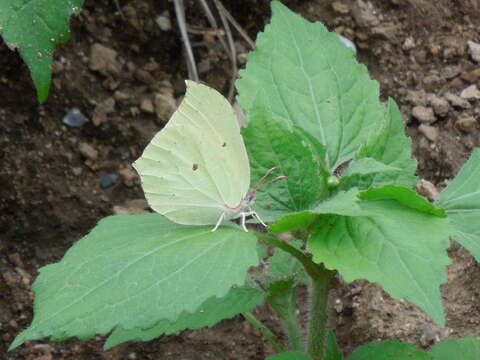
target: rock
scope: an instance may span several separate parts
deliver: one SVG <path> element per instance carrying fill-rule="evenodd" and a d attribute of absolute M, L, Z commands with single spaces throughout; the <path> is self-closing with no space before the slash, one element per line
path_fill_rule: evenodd
<path fill-rule="evenodd" d="M 164 122 L 168 121 L 168 120 L 177 107 L 175 99 L 172 94 L 166 93 L 156 93 L 154 102 L 155 104 L 155 109 L 158 119 Z"/>
<path fill-rule="evenodd" d="M 64 117 L 63 116 L 62 122 L 68 126 L 74 128 L 78 128 L 83 126 L 88 120 L 83 114 L 77 107 L 72 107 L 67 113 Z"/>
<path fill-rule="evenodd" d="M 131 187 L 135 185 L 135 183 L 138 178 L 136 171 L 130 166 L 119 170 L 119 174 L 122 181 L 127 187 Z"/>
<path fill-rule="evenodd" d="M 146 200 L 142 199 L 133 199 L 135 200 L 130 200 L 119 206 L 118 205 L 113 207 L 113 210 L 114 214 L 119 215 L 125 215 L 142 214 L 146 213 L 149 206 Z"/>
<path fill-rule="evenodd" d="M 121 66 L 117 59 L 117 52 L 114 50 L 104 46 L 98 43 L 92 45 L 91 50 L 89 61 L 89 68 L 94 71 L 97 71 L 106 76 L 110 74 L 117 74 L 120 72 Z"/>
<path fill-rule="evenodd" d="M 92 146 L 87 143 L 80 143 L 79 148 L 79 152 L 86 158 L 92 160 L 96 160 L 98 157 L 98 151 L 93 148 Z"/>
<path fill-rule="evenodd" d="M 426 197 L 429 201 L 435 201 L 436 197 L 438 196 L 439 192 L 435 186 L 434 184 L 429 181 L 422 179 L 421 179 L 419 183 L 416 185 L 416 189 L 419 194 Z"/>
<path fill-rule="evenodd" d="M 427 101 L 431 106 L 433 109 L 435 114 L 442 117 L 446 116 L 450 108 L 448 101 L 434 94 L 428 94 L 427 97 Z"/>
<path fill-rule="evenodd" d="M 347 3 L 341 2 L 343 1 L 334 1 L 331 6 L 334 11 L 340 14 L 344 14 L 342 15 L 348 14 L 351 10 L 351 5 Z"/>
<path fill-rule="evenodd" d="M 412 116 L 416 119 L 422 123 L 432 123 L 436 121 L 436 118 L 432 108 L 428 107 L 420 106 L 415 106 L 412 110 Z"/>
<path fill-rule="evenodd" d="M 458 129 L 463 132 L 468 133 L 472 133 L 476 131 L 477 129 L 477 122 L 475 118 L 471 116 L 463 116 L 456 121 L 455 126 Z"/>
<path fill-rule="evenodd" d="M 92 117 L 92 121 L 95 126 L 98 126 L 103 123 L 107 121 L 107 115 L 115 111 L 115 100 L 112 96 L 101 103 L 96 105 Z"/>
<path fill-rule="evenodd" d="M 432 126 L 421 124 L 418 129 L 420 133 L 421 133 L 429 140 L 433 142 L 435 142 L 437 139 L 439 135 L 439 133 L 438 129 Z"/>
<path fill-rule="evenodd" d="M 426 106 L 427 104 L 426 93 L 423 91 L 408 90 L 407 93 L 406 97 L 405 97 L 408 102 L 415 106 L 419 105 L 420 106 Z"/>
<path fill-rule="evenodd" d="M 478 68 L 476 69 L 462 74 L 461 78 L 467 82 L 472 84 L 475 83 L 479 83 L 480 81 L 480 68 Z"/>
<path fill-rule="evenodd" d="M 480 63 L 480 44 L 477 43 L 469 40 L 468 42 L 467 40 L 467 44 L 469 51 L 469 52 L 472 58 L 475 62 Z"/>
<path fill-rule="evenodd" d="M 168 11 L 164 11 L 164 12 L 155 18 L 155 21 L 161 30 L 166 32 L 171 30 L 172 28 L 171 20 Z"/>
<path fill-rule="evenodd" d="M 402 46 L 402 49 L 408 51 L 414 48 L 415 46 L 415 42 L 413 38 L 414 37 L 407 37 L 404 42 Z"/>
<path fill-rule="evenodd" d="M 141 110 L 146 113 L 154 113 L 155 111 L 155 109 L 153 103 L 149 98 L 141 100 L 140 109 Z"/>
<path fill-rule="evenodd" d="M 370 2 L 365 2 L 362 0 L 357 0 L 354 5 L 351 11 L 354 18 L 358 25 L 366 27 L 372 27 L 378 25 L 380 21 L 376 15 L 376 11 L 373 6 Z"/>
<path fill-rule="evenodd" d="M 433 91 L 444 83 L 444 79 L 443 79 L 436 75 L 429 75 L 423 78 L 423 83 L 425 87 L 426 90 L 430 92 Z"/>
<path fill-rule="evenodd" d="M 445 66 L 445 67 L 441 69 L 441 76 L 446 79 L 449 80 L 454 78 L 461 73 L 461 67 L 459 66 Z"/>
<path fill-rule="evenodd" d="M 463 90 L 460 95 L 461 98 L 468 100 L 473 100 L 480 99 L 480 92 L 476 85 L 471 85 Z"/>
<path fill-rule="evenodd" d="M 467 109 L 471 107 L 471 104 L 467 101 L 456 95 L 451 93 L 446 93 L 444 96 L 447 101 L 449 101 L 452 106 L 460 108 Z"/>
<path fill-rule="evenodd" d="M 106 189 L 116 184 L 118 178 L 116 174 L 112 173 L 108 173 L 108 174 L 103 175 L 100 182 L 100 186 L 102 189 Z"/>

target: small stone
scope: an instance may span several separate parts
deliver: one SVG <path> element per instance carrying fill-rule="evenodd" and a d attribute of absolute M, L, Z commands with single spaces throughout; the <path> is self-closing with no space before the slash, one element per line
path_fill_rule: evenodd
<path fill-rule="evenodd" d="M 427 94 L 423 91 L 408 90 L 407 93 L 406 97 L 405 97 L 408 102 L 415 106 L 419 105 L 422 106 L 426 106 L 427 102 L 426 95 Z"/>
<path fill-rule="evenodd" d="M 418 184 L 417 183 L 416 189 L 419 194 L 426 197 L 430 201 L 435 201 L 435 200 L 439 193 L 438 189 L 436 188 L 434 184 L 429 181 L 423 179 L 422 178 Z"/>
<path fill-rule="evenodd" d="M 340 14 L 344 14 L 344 15 L 349 13 L 351 9 L 351 7 L 350 5 L 340 1 L 334 1 L 331 6 L 334 11 Z"/>
<path fill-rule="evenodd" d="M 112 173 L 108 173 L 108 174 L 103 175 L 101 179 L 100 186 L 102 189 L 106 189 L 116 184 L 118 178 L 116 174 Z"/>
<path fill-rule="evenodd" d="M 450 108 L 448 101 L 434 94 L 428 94 L 427 96 L 427 100 L 433 109 L 436 115 L 443 117 L 446 116 Z"/>
<path fill-rule="evenodd" d="M 150 99 L 146 98 L 148 99 L 144 99 L 141 101 L 140 108 L 143 112 L 148 113 L 154 113 L 155 111 L 155 109 L 153 103 Z"/>
<path fill-rule="evenodd" d="M 168 11 L 164 11 L 164 12 L 155 18 L 155 21 L 161 30 L 166 32 L 171 30 L 172 28 L 171 20 Z"/>
<path fill-rule="evenodd" d="M 471 104 L 467 101 L 456 95 L 451 93 L 446 93 L 444 96 L 447 101 L 449 101 L 452 106 L 460 108 L 467 109 L 471 107 Z"/>
<path fill-rule="evenodd" d="M 136 181 L 138 178 L 138 174 L 134 171 L 132 167 L 128 167 L 120 170 L 119 169 L 119 174 L 121 178 L 123 183 L 128 187 L 130 187 L 134 186 Z"/>
<path fill-rule="evenodd" d="M 420 106 L 415 106 L 412 110 L 412 116 L 416 119 L 422 123 L 432 123 L 436 121 L 436 118 L 432 108 L 428 107 Z"/>
<path fill-rule="evenodd" d="M 480 92 L 476 85 L 471 85 L 463 90 L 460 95 L 461 98 L 469 100 L 473 100 L 480 99 Z"/>
<path fill-rule="evenodd" d="M 445 66 L 441 71 L 441 76 L 444 78 L 449 80 L 454 78 L 461 73 L 461 67 L 459 66 Z"/>
<path fill-rule="evenodd" d="M 478 68 L 471 71 L 462 74 L 461 78 L 467 82 L 471 84 L 480 82 L 480 68 Z"/>
<path fill-rule="evenodd" d="M 81 167 L 73 167 L 72 169 L 72 173 L 76 176 L 82 175 L 81 174 L 83 170 Z"/>
<path fill-rule="evenodd" d="M 407 50 L 406 51 L 413 49 L 415 46 L 415 42 L 413 38 L 414 37 L 407 37 L 404 42 L 402 46 L 403 50 Z"/>
<path fill-rule="evenodd" d="M 426 90 L 430 92 L 441 86 L 444 81 L 443 79 L 436 75 L 429 75 L 423 78 L 423 83 L 425 87 Z"/>
<path fill-rule="evenodd" d="M 83 114 L 77 107 L 73 107 L 73 108 L 69 110 L 65 116 L 63 117 L 62 122 L 68 126 L 74 128 L 78 128 L 83 126 L 88 120 Z"/>
<path fill-rule="evenodd" d="M 94 110 L 92 117 L 92 121 L 95 126 L 98 126 L 103 123 L 107 121 L 107 115 L 115 111 L 115 100 L 112 96 L 101 103 L 97 104 Z"/>
<path fill-rule="evenodd" d="M 435 142 L 437 139 L 439 135 L 439 133 L 438 129 L 432 126 L 421 124 L 418 129 L 420 133 L 421 133 L 429 140 L 433 142 Z"/>
<path fill-rule="evenodd" d="M 372 27 L 378 25 L 380 22 L 376 14 L 377 13 L 373 6 L 371 2 L 365 2 L 362 0 L 357 0 L 354 5 L 352 9 L 352 14 L 354 18 L 358 25 L 366 27 Z"/>
<path fill-rule="evenodd" d="M 166 93 L 156 93 L 154 102 L 155 104 L 155 109 L 158 119 L 164 122 L 168 121 L 168 120 L 177 107 L 175 99 L 172 94 Z"/>
<path fill-rule="evenodd" d="M 98 43 L 92 45 L 91 52 L 89 60 L 89 67 L 91 70 L 100 72 L 103 75 L 113 74 L 117 74 L 120 72 L 121 66 L 117 59 L 117 52 L 114 50 L 104 46 Z"/>
<path fill-rule="evenodd" d="M 114 214 L 119 215 L 125 215 L 142 214 L 146 213 L 149 206 L 146 200 L 142 199 L 134 199 L 128 201 L 123 204 L 118 206 L 114 206 L 113 209 Z"/>
<path fill-rule="evenodd" d="M 478 63 L 480 63 L 480 44 L 477 43 L 469 40 L 468 42 L 467 40 L 467 45 L 469 50 L 470 56 L 471 54 L 472 59 Z"/>
<path fill-rule="evenodd" d="M 98 151 L 93 148 L 92 146 L 87 143 L 80 143 L 79 148 L 79 152 L 86 158 L 92 160 L 96 160 L 98 157 Z"/>
<path fill-rule="evenodd" d="M 476 131 L 477 129 L 477 122 L 475 118 L 471 116 L 464 116 L 457 120 L 455 124 L 455 127 L 461 131 L 465 133 L 472 133 Z"/>

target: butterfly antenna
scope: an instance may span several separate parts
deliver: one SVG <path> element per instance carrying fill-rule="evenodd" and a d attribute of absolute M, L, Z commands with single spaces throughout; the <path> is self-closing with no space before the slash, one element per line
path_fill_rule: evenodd
<path fill-rule="evenodd" d="M 254 189 L 259 190 L 261 188 L 266 186 L 272 183 L 283 179 L 287 179 L 288 177 L 289 176 L 281 175 L 273 179 L 269 180 L 269 181 L 259 185 Z"/>
<path fill-rule="evenodd" d="M 256 188 L 258 188 L 262 186 L 262 182 L 273 172 L 278 169 L 276 167 L 272 167 L 274 168 L 269 169 L 261 179 L 260 178 L 255 187 Z"/>

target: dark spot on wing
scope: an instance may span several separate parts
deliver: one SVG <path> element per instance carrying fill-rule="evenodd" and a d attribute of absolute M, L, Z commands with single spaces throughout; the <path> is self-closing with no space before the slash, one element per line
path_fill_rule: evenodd
<path fill-rule="evenodd" d="M 222 147 L 226 147 L 227 145 L 227 144 L 225 141 L 222 145 Z"/>
<path fill-rule="evenodd" d="M 192 166 L 192 170 L 195 171 L 198 169 L 198 164 L 194 163 Z"/>

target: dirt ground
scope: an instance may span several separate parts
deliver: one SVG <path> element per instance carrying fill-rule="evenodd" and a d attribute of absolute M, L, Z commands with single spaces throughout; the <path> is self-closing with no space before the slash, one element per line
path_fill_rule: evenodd
<path fill-rule="evenodd" d="M 31 320 L 33 295 L 31 285 L 39 267 L 59 260 L 70 246 L 105 216 L 142 207 L 143 196 L 135 173 L 130 166 L 154 133 L 161 128 L 184 90 L 183 81 L 188 75 L 171 2 L 155 0 L 120 1 L 121 15 L 113 0 L 97 1 L 87 0 L 83 12 L 72 20 L 71 40 L 56 51 L 53 83 L 48 102 L 38 105 L 27 68 L 16 54 L 0 43 L 0 304 L 0 358 L 10 360 L 89 359 L 193 359 L 263 359 L 273 351 L 241 317 L 224 321 L 213 328 L 165 337 L 146 343 L 124 344 L 103 353 L 101 336 L 86 342 L 71 340 L 61 343 L 33 341 L 6 355 L 8 345 Z M 290 0 L 283 3 L 310 20 L 321 20 L 331 29 L 354 41 L 358 48 L 358 59 L 367 65 L 372 77 L 380 81 L 383 98 L 394 97 L 400 104 L 419 164 L 418 175 L 441 188 L 454 176 L 473 148 L 480 145 L 478 116 L 480 111 L 480 54 L 471 53 L 469 41 L 480 43 L 480 0 L 364 0 Z M 462 247 L 454 244 L 449 251 L 453 263 L 448 269 L 448 283 L 442 287 L 448 327 L 441 330 L 411 304 L 392 300 L 375 285 L 363 281 L 342 285 L 332 297 L 336 316 L 333 322 L 339 343 L 347 353 L 369 341 L 396 338 L 425 348 L 447 336 L 458 337 L 466 333 L 480 337 L 480 267 Z M 232 76 L 227 56 L 212 34 L 196 0 L 186 0 L 187 17 L 202 80 L 226 94 Z M 270 17 L 268 0 L 223 0 L 224 4 L 253 39 Z M 61 121 L 71 108 L 77 108 L 90 120 L 78 129 L 68 126 Z M 244 63 L 248 45 L 235 33 L 239 63 Z M 259 316 L 272 325 L 272 315 L 260 308 Z"/>

